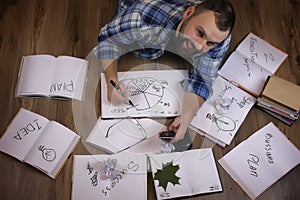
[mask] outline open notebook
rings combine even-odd
[[[63,56],[55,57],[51,55],[39,54],[37,55],[30,55],[22,57],[22,61],[20,67],[18,78],[18,82],[16,87],[15,96],[20,97],[36,97],[53,98],[66,99],[83,100],[85,96],[86,78],[88,67],[88,61],[84,59],[68,56]]]
[[[211,97],[206,101],[203,104],[196,114],[191,123],[189,127],[197,132],[201,135],[203,135],[222,147],[230,144],[237,132],[239,128],[245,119],[248,113],[256,101],[254,97],[230,82],[219,76],[218,76],[213,84],[213,93]],[[218,100],[222,99],[227,98],[229,102],[228,104],[227,111],[223,113],[218,106]]]
[[[163,154],[149,155],[149,159],[151,167],[157,199],[170,199],[201,194],[218,192],[222,192],[222,187],[219,176],[214,157],[212,149],[208,148],[204,149],[201,149],[178,152]]]
[[[73,170],[72,195],[72,200],[95,200],[128,199],[147,200],[147,159],[146,155],[141,154],[133,156],[128,154],[116,154],[112,155],[74,155]],[[109,174],[105,173],[107,168],[103,168],[105,162],[111,162],[116,163],[114,167],[109,167]]]
[[[179,82],[188,76],[187,70],[146,70],[144,71],[138,71],[118,72],[119,79],[125,86],[127,90],[129,99],[133,103],[134,107],[129,104],[124,104],[116,106],[112,105],[107,99],[107,85],[104,73],[101,74],[101,118],[117,118],[140,117],[171,117],[180,115],[181,111],[181,104],[184,92]]]
[[[300,152],[287,138],[273,123],[270,123],[265,126],[256,132],[229,152],[218,161],[221,165],[228,173],[241,187],[251,199],[255,199],[257,197],[264,191],[300,163]]]
[[[116,153],[124,151],[130,153],[140,153],[144,154],[160,152],[160,144],[161,142],[158,136],[158,134],[165,126],[156,121],[151,119],[146,118],[136,119],[109,119],[103,120],[100,117],[86,140],[87,143],[93,146],[103,150],[110,153]]]
[[[236,84],[250,93],[254,96],[259,96],[267,79],[268,76],[274,74],[288,55],[271,44],[252,33],[249,33],[245,39],[241,42],[235,51],[231,54],[222,67],[217,73],[222,76],[228,80]]]
[[[1,151],[33,166],[55,179],[62,168],[68,157],[74,149],[79,141],[80,136],[64,126],[54,121],[50,121],[46,118],[38,114],[32,112],[25,109],[21,108],[13,120],[7,128],[7,129],[0,141],[0,151]]]

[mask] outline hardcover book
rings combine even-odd
[[[254,200],[257,197],[268,188],[300,163],[300,152],[288,139],[273,123],[269,123],[246,139],[220,159],[219,162],[221,165],[227,172],[241,187],[250,198]]]
[[[50,121],[46,118],[38,114],[32,112],[25,109],[21,108],[16,115],[1,138],[0,141],[0,151],[16,158],[21,161],[31,165],[45,173],[52,178],[55,179],[58,175],[69,156],[73,151],[81,137],[66,127],[55,121]]]
[[[85,95],[86,77],[87,72],[88,68],[88,61],[84,59],[68,56],[63,56],[55,57],[51,55],[33,55],[23,56],[19,71],[18,80],[15,93],[15,97],[39,97],[52,98],[65,99],[84,100]]]
[[[274,74],[288,55],[271,44],[252,33],[249,33],[247,37],[243,40],[232,54],[231,54],[222,67],[217,73],[245,90],[250,93],[254,96],[258,97],[262,91],[268,76]]]

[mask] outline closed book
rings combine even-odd
[[[299,112],[295,112],[294,110],[289,109],[289,108],[276,103],[270,100],[263,98],[259,97],[257,100],[257,105],[271,111],[286,117],[292,119],[292,120],[296,120],[299,116]]]
[[[265,107],[260,107],[260,109],[272,116],[286,124],[286,125],[291,126],[295,121],[295,120],[288,118],[282,115],[278,114],[277,113],[270,110],[263,108]]]
[[[299,102],[300,96],[300,86],[297,85],[282,78],[272,75],[269,79],[263,91],[262,96],[264,98],[272,101],[283,106],[287,107],[297,113],[299,112],[300,108],[300,100]]]

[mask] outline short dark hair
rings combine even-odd
[[[196,15],[200,14],[204,10],[210,10],[215,12],[216,14],[216,24],[219,30],[224,31],[230,30],[230,32],[232,31],[235,21],[235,14],[234,9],[231,3],[227,0],[205,0],[205,1],[198,5],[196,9],[194,14]]]

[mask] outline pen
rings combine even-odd
[[[125,98],[125,97],[122,92],[120,87],[112,80],[110,80],[111,85]],[[131,100],[128,100],[130,105],[134,107],[134,106]]]

